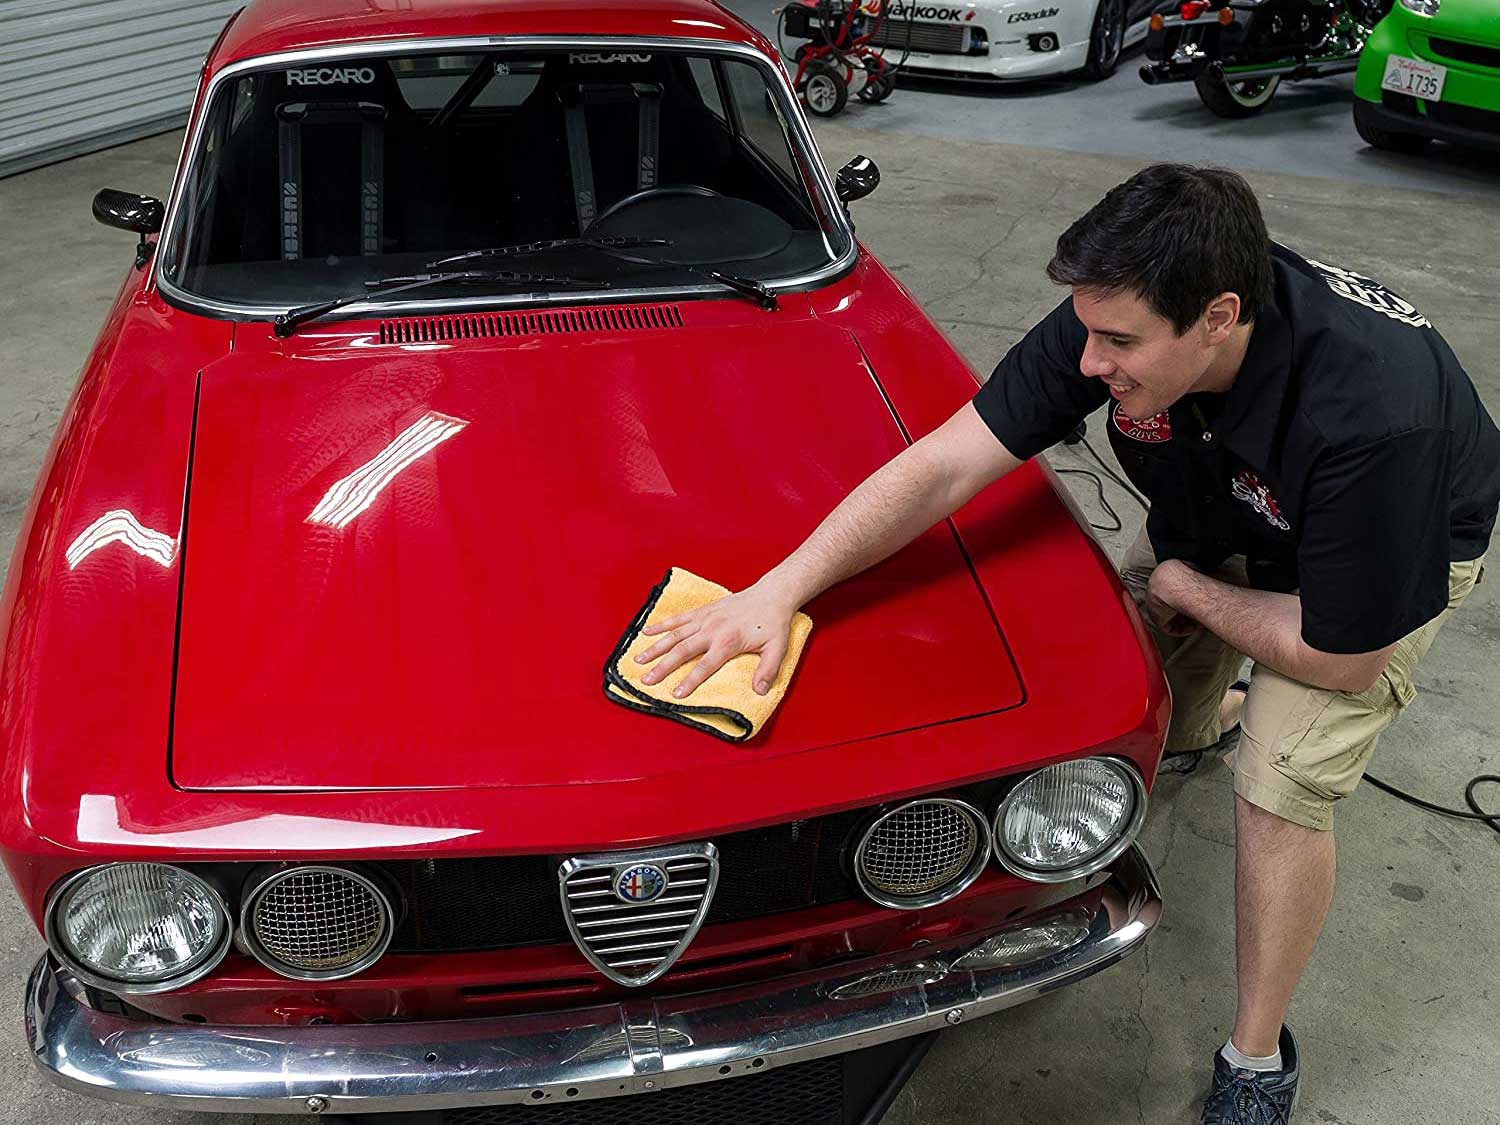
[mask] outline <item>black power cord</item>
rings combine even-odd
[[[1468,811],[1435,804],[1404,791],[1366,772],[1364,777],[1377,788],[1407,803],[1427,811],[1457,819],[1481,822],[1500,835],[1500,810],[1486,811],[1480,804],[1475,794],[1479,786],[1485,784],[1500,785],[1500,774],[1481,774],[1474,777],[1465,785],[1464,798]],[[1150,508],[1149,502],[1127,481],[1112,469],[1088,441],[1085,420],[1062,439],[1066,445],[1082,444],[1106,475],[1123,489],[1147,512]],[[1220,748],[1225,739],[1201,750],[1179,752],[1165,756],[1169,759],[1182,759],[1182,764],[1162,767],[1165,772],[1189,774],[1196,770],[1203,756]],[[1113,526],[1090,523],[1095,529],[1111,531],[1122,530],[1121,519],[1105,498],[1102,481],[1089,469],[1058,469],[1059,474],[1081,475],[1092,479],[1098,490],[1101,504],[1115,522]]]

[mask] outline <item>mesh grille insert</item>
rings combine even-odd
[[[933,801],[914,802],[890,815],[873,828],[866,839],[862,860],[865,877],[876,889],[893,896],[916,896],[934,892],[962,876],[981,844],[981,830],[973,816],[955,805]]]
[[[384,902],[366,884],[346,873],[322,869],[299,869],[270,880],[255,897],[250,915],[255,938],[270,957],[293,970],[312,971],[337,970],[355,964],[375,951],[388,930],[389,920]]]
[[[684,327],[678,305],[644,304],[405,318],[382,321],[379,326],[379,343],[422,343],[484,338],[525,337],[548,334],[603,333],[674,329]]]

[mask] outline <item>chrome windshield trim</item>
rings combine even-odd
[[[253,320],[278,316],[296,305],[239,304],[202,296],[181,287],[162,274],[161,263],[178,234],[183,186],[192,179],[210,106],[222,84],[244,73],[311,61],[408,53],[479,52],[497,49],[562,48],[627,50],[633,49],[687,51],[738,57],[759,67],[779,102],[778,107],[798,143],[803,146],[821,198],[813,201],[816,211],[825,210],[849,244],[843,254],[822,267],[793,276],[764,281],[775,292],[797,292],[837,278],[851,268],[859,254],[857,242],[826,165],[783,68],[764,53],[746,44],[707,39],[622,36],[480,36],[453,38],[420,38],[309,48],[241,59],[216,71],[197,108],[190,136],[186,137],[148,281],[178,304],[222,316]],[[518,304],[599,302],[661,298],[672,294],[717,295],[729,291],[713,285],[679,285],[582,293],[569,290],[546,294],[499,294],[481,298],[412,300],[386,303],[373,299],[352,304],[338,311],[339,319],[380,311],[427,312],[499,307]],[[826,251],[833,254],[827,231],[819,221]]]
[[[1159,921],[1162,903],[1155,876],[1141,851],[1132,847],[1111,865],[1106,881],[1028,917],[915,948],[713,991],[630,1000],[577,1009],[435,1022],[333,1024],[321,1026],[214,1026],[117,1016],[82,1005],[56,963],[44,955],[30,977],[25,998],[27,1039],[33,1059],[46,1078],[66,1088],[106,1100],[184,1110],[247,1113],[371,1113],[519,1103],[542,1105],[655,1092],[827,1057],[968,1021],[1039,997],[1105,969],[1141,947]],[[1021,963],[986,964],[980,951],[992,938],[1063,915],[1077,916],[1088,934]]]

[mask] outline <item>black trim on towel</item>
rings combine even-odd
[[[664,577],[651,591],[645,603],[624,633],[609,658],[604,669],[603,691],[608,700],[629,709],[679,722],[729,742],[739,743],[748,739],[754,732],[752,723],[744,714],[729,708],[694,706],[661,700],[638,689],[619,672],[618,665],[645,624],[671,580],[674,568],[669,568]],[[744,727],[744,733],[739,735],[727,733],[709,724],[695,720],[692,715],[720,715]],[[640,703],[621,698],[610,691],[610,687],[646,702]]]

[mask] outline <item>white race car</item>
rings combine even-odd
[[[1023,79],[1081,71],[1090,78],[1103,78],[1113,72],[1124,48],[1144,38],[1150,13],[1161,5],[1159,0],[972,0],[955,3],[931,3],[926,0],[887,0],[883,21],[877,18],[870,46],[885,46],[887,59],[894,64],[905,56],[902,73],[970,79]]]

